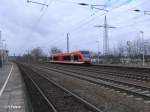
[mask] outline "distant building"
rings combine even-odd
[[[7,63],[8,61],[8,50],[4,50],[0,49],[0,67],[2,67],[2,65]]]
[[[145,41],[144,42],[144,49],[145,55],[150,55],[150,39],[149,39]]]

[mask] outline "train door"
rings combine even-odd
[[[75,55],[71,54],[71,62],[74,62],[74,56]]]
[[[53,55],[51,58],[52,60],[50,61],[53,61]]]
[[[75,54],[74,57],[74,61],[76,62],[80,62],[81,60],[81,56],[79,54]]]

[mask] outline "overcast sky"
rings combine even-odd
[[[43,3],[48,4],[48,8],[40,5],[29,3],[25,0],[1,0],[0,7],[0,29],[2,32],[2,37],[4,41],[6,39],[7,47],[12,55],[14,53],[18,55],[22,54],[38,46],[42,48],[47,52],[53,45],[59,48],[64,51],[66,51],[66,33],[69,32],[70,34],[70,50],[74,51],[82,49],[83,50],[88,50],[97,51],[97,45],[96,41],[100,40],[100,49],[102,52],[103,46],[103,28],[97,28],[93,26],[98,25],[104,25],[104,12],[95,9],[93,10],[87,6],[81,6],[76,3],[82,3],[106,5],[109,11],[107,14],[108,24],[118,28],[113,29],[109,29],[109,38],[110,48],[117,46],[117,43],[121,41],[124,42],[128,40],[134,40],[139,36],[139,32],[141,29],[144,33],[144,38],[146,39],[150,38],[150,15],[145,15],[141,12],[140,14],[131,10],[137,9],[144,10],[150,10],[149,5],[150,7],[150,0],[32,0],[37,1]]]

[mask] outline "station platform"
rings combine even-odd
[[[9,64],[5,65],[1,68],[0,69],[0,78],[1,76],[0,81],[0,112],[31,112],[29,106],[30,108],[29,104],[29,100],[27,96],[25,85],[22,78],[19,70],[16,64],[12,63],[7,63]]]

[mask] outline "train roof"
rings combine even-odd
[[[79,51],[74,51],[76,52],[71,52],[67,53],[69,52],[63,53],[51,54],[49,55],[51,56],[62,55],[73,54],[78,53],[82,53]]]
[[[88,51],[73,51],[75,52],[71,52],[67,53],[69,52],[63,53],[51,54],[48,56],[52,56],[61,55],[74,54],[84,52],[90,52]]]

